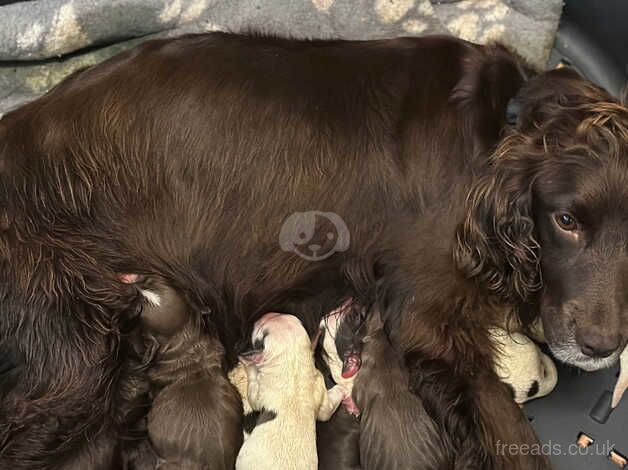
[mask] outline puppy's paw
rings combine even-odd
[[[351,415],[357,418],[358,417],[360,416],[360,411],[351,394],[350,394],[344,398],[342,402],[342,405],[347,412]]]
[[[347,397],[351,395],[351,392],[343,385],[337,384],[328,391],[329,396],[331,400],[335,402],[337,401],[341,402]]]
[[[321,421],[328,421],[340,405],[347,394],[346,388],[341,385],[335,385],[332,389],[326,390],[323,402],[320,407],[317,419]]]

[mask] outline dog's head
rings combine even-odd
[[[593,370],[608,366],[616,361],[628,338],[628,109],[614,100],[605,92],[563,68],[532,79],[519,94],[519,113],[516,126],[503,139],[495,151],[491,168],[476,184],[469,196],[466,218],[457,231],[456,262],[467,277],[477,279],[485,288],[509,302],[538,305],[550,348],[559,359],[587,370]]]

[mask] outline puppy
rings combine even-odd
[[[628,347],[626,347],[620,356],[620,373],[618,379],[614,388],[611,407],[613,408],[617,407],[623,396],[625,391],[628,387]]]
[[[228,380],[224,371],[224,350],[219,340],[204,332],[200,320],[200,315],[196,318],[192,315],[181,296],[163,281],[131,277],[123,281],[136,283],[145,300],[141,319],[148,336],[155,346],[153,361],[148,373],[153,395],[153,402],[148,417],[148,432],[150,440],[161,461],[159,469],[213,470],[233,469],[238,451],[242,442],[242,407],[237,390]]]
[[[318,470],[360,470],[360,459],[359,438],[360,434],[359,411],[350,395],[343,402],[343,406],[339,408],[328,422],[317,422],[317,447],[319,463]],[[346,318],[349,305],[345,305],[326,316],[321,322],[322,335],[320,340],[324,365],[335,383],[340,384],[351,394],[353,383],[361,362],[359,354],[361,347],[361,339],[359,335],[359,328],[346,327],[342,329],[342,334],[338,334],[338,326]],[[338,349],[343,350],[342,359],[339,354]],[[350,318],[358,316],[353,314]]]
[[[310,338],[300,321],[295,316],[270,313],[263,316],[254,326],[252,337],[254,350],[241,357],[247,373],[247,398],[252,409],[261,412],[251,434],[244,442],[236,461],[236,470],[316,470],[318,462],[316,448],[316,419],[325,421],[330,418],[347,394],[341,385],[337,385],[328,391],[321,373],[315,368]]]
[[[439,431],[436,425],[428,415],[421,399],[410,391],[408,373],[402,359],[394,348],[384,330],[379,312],[375,311],[369,314],[361,352],[362,364],[354,382],[353,397],[361,412],[359,445],[361,467],[366,470],[412,470],[442,470],[454,468],[453,458],[446,453],[451,447],[445,440],[447,435]]]
[[[552,360],[545,354],[540,349],[533,341],[523,334],[515,332],[508,332],[500,328],[490,328],[491,338],[495,346],[497,354],[495,360],[495,370],[500,379],[511,387],[514,399],[517,403],[522,404],[527,401],[544,396],[550,393],[556,385],[558,377],[556,367]]]
[[[360,316],[356,311],[348,315],[351,310],[351,304],[348,300],[339,308],[333,311],[324,317],[319,326],[320,328],[325,362],[335,383],[340,384],[351,394],[355,377],[361,365],[361,332],[363,324]],[[355,406],[350,395],[343,403],[347,409]],[[360,411],[354,408],[347,411],[357,416]],[[340,323],[344,323],[344,328],[339,329]],[[340,358],[339,348],[343,352]],[[347,323],[353,320],[352,325]]]

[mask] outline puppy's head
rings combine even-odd
[[[361,356],[362,342],[365,330],[362,311],[351,308],[351,304],[347,303],[324,317],[320,325],[323,337],[323,345],[325,356],[325,360],[330,370],[332,377],[336,383],[345,384],[351,381],[361,366]]]
[[[300,356],[304,354],[312,356],[312,344],[307,332],[297,317],[287,314],[273,313],[266,313],[255,323],[251,339],[252,349],[244,353],[240,357],[245,364],[250,363],[257,364],[266,363],[280,357],[288,358]]]
[[[141,295],[142,306],[141,315],[142,324],[152,333],[167,337],[174,335],[185,325],[189,318],[189,310],[182,295],[167,283],[165,279],[159,277],[134,274],[121,274],[120,279],[123,283],[132,284],[136,287]]]

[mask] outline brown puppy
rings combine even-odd
[[[456,467],[453,450],[446,433],[442,431],[426,412],[421,398],[411,392],[409,388],[409,375],[402,358],[394,348],[384,330],[379,311],[370,312],[362,348],[362,366],[355,379],[353,391],[353,396],[361,412],[360,427],[360,457],[361,467],[365,470],[392,470],[396,469],[437,470],[449,470]]]
[[[142,322],[151,339],[156,342],[153,361],[148,373],[153,395],[153,402],[148,417],[148,431],[151,443],[162,461],[159,465],[160,469],[212,470],[233,469],[238,451],[242,443],[241,415],[242,409],[237,391],[226,377],[224,369],[224,350],[218,339],[202,331],[201,318],[195,318],[180,295],[162,280],[154,280],[131,278],[135,282],[146,301],[141,314]]]
[[[328,422],[317,422],[317,436],[318,470],[360,470],[360,451],[359,447],[360,425],[358,419],[341,406]]]

